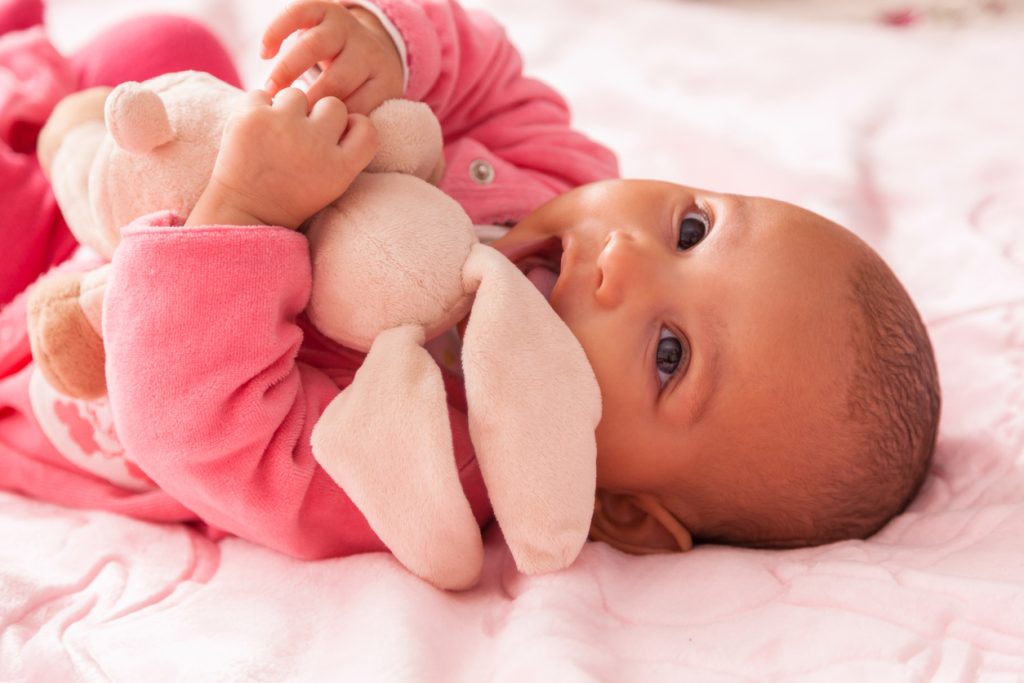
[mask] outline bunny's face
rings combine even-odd
[[[424,328],[427,339],[453,326],[467,314],[472,298],[463,284],[462,268],[476,239],[470,219],[457,203],[438,189],[413,176],[395,173],[369,173],[361,175],[344,195],[312,219],[307,230],[313,261],[313,291],[308,314],[318,329],[340,343],[365,351],[380,332],[400,325],[413,324]]]

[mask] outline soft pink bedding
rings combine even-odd
[[[325,562],[298,562],[233,538],[215,544],[188,530],[44,504],[0,493],[0,680],[51,681],[73,680],[704,681],[1024,681],[1024,29],[999,23],[904,30],[869,24],[815,23],[666,0],[565,0],[491,0],[483,5],[503,19],[535,72],[564,90],[582,126],[621,152],[625,173],[780,197],[805,204],[853,228],[886,256],[919,304],[934,337],[944,392],[944,415],[934,470],[911,508],[872,539],[780,553],[705,546],[685,555],[635,558],[592,543],[566,573],[536,578],[518,576],[497,532],[490,531],[484,582],[468,594],[442,594],[406,573],[387,555],[369,555]],[[272,0],[154,2],[51,0],[48,19],[57,45],[69,48],[120,16],[146,9],[176,9],[207,18],[236,52],[250,85],[261,83],[267,68],[254,57],[258,30],[276,8]]]

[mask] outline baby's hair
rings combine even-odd
[[[893,517],[904,510],[919,490],[926,476],[935,446],[940,414],[940,391],[933,351],[926,329],[908,294],[887,265],[874,252],[866,251],[850,275],[851,294],[859,313],[853,327],[856,350],[855,370],[847,395],[848,419],[858,426],[853,437],[853,457],[848,459],[852,481],[842,482],[826,493],[833,499],[832,510],[820,531],[825,538],[866,537],[876,532]]]
[[[828,477],[808,477],[784,499],[770,515],[753,513],[739,505],[731,509],[710,534],[702,534],[700,540],[754,547],[797,547],[870,536],[907,507],[925,480],[935,444],[940,412],[940,391],[932,347],[925,326],[906,291],[884,261],[866,248],[851,269],[849,291],[854,307],[851,344],[854,349],[853,367],[842,412],[832,417],[833,427],[802,445],[830,468]]]

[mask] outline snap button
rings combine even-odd
[[[478,159],[471,162],[469,169],[470,177],[479,184],[489,184],[494,180],[495,174],[494,168],[489,162],[483,159]]]

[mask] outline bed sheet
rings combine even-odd
[[[534,74],[555,83],[572,103],[579,125],[620,152],[625,174],[777,197],[804,204],[852,228],[885,256],[913,294],[933,334],[944,393],[944,411],[934,468],[912,507],[871,539],[787,552],[704,546],[684,555],[635,558],[593,542],[565,573],[533,578],[518,575],[497,530],[488,531],[486,569],[480,587],[460,595],[436,592],[381,554],[302,563],[234,538],[214,543],[184,527],[153,525],[98,512],[71,510],[0,492],[0,681],[278,680],[499,681],[1024,681],[1024,236],[1024,36],[1019,25],[998,23],[902,30],[869,23],[823,22],[668,0],[491,0],[467,4],[487,8],[504,21]],[[170,9],[205,18],[227,40],[249,85],[261,84],[267,68],[255,57],[256,36],[277,5],[269,0],[184,0],[173,2],[51,0],[47,17],[55,43],[70,49],[100,28],[133,12]]]

